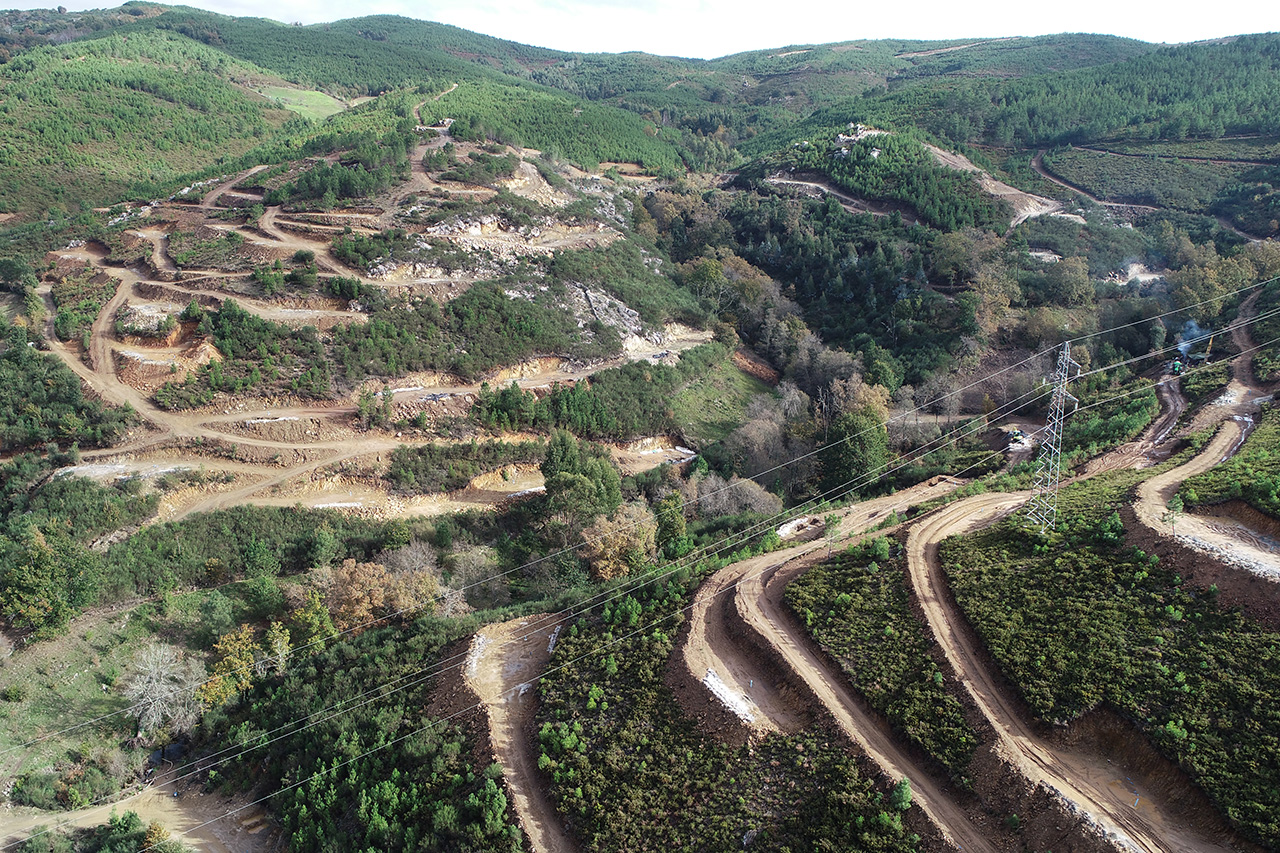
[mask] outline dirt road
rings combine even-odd
[[[919,224],[918,219],[913,215],[901,209],[849,195],[823,182],[809,180],[789,179],[774,177],[766,179],[767,183],[777,186],[794,187],[816,191],[823,195],[828,195],[839,201],[846,211],[852,214],[870,214],[874,216],[888,216],[898,212],[906,224]]]
[[[543,614],[486,626],[474,635],[464,674],[466,682],[484,704],[495,757],[502,765],[506,782],[512,793],[513,807],[535,853],[571,853],[578,848],[562,825],[537,769],[538,746],[530,731],[538,697],[532,686],[543,673],[550,658],[552,638],[557,635],[562,622]]]
[[[966,850],[995,851],[980,829],[969,822],[966,814],[899,745],[887,722],[868,709],[847,685],[837,667],[805,639],[804,629],[794,622],[782,599],[787,584],[806,570],[831,547],[825,537],[801,545],[743,561],[722,569],[699,588],[689,615],[691,626],[681,653],[689,674],[699,681],[709,669],[720,677],[712,695],[727,706],[748,709],[755,719],[746,723],[755,731],[795,731],[803,719],[791,697],[784,696],[760,662],[760,654],[738,624],[745,623],[779,653],[794,676],[806,686],[832,714],[844,732],[890,776],[910,779],[914,800],[949,840]],[[891,514],[945,494],[960,486],[960,481],[945,479],[919,485],[897,494],[857,504],[842,511],[833,543],[864,532]]]
[[[277,847],[279,842],[279,829],[272,825],[261,805],[228,814],[240,804],[214,795],[203,794],[197,788],[183,785],[179,797],[174,796],[175,785],[162,780],[135,794],[115,802],[74,811],[55,813],[8,807],[0,815],[0,847],[6,849],[26,838],[37,827],[90,827],[106,823],[113,813],[136,812],[145,824],[157,819],[176,839],[203,853],[264,853]]]
[[[1172,376],[1161,376],[1155,386],[1160,405],[1160,414],[1142,433],[1137,440],[1128,442],[1085,463],[1079,478],[1087,478],[1108,471],[1148,467],[1155,464],[1167,455],[1167,450],[1162,447],[1172,435],[1182,414],[1186,410],[1187,401],[1181,390],[1179,379]]]
[[[1244,354],[1235,357],[1231,364],[1232,378],[1223,394],[1200,413],[1194,425],[1201,428],[1222,421],[1218,431],[1198,455],[1187,463],[1143,482],[1137,490],[1133,509],[1139,521],[1162,536],[1171,537],[1220,561],[1275,581],[1280,581],[1280,552],[1274,546],[1274,540],[1240,520],[1206,516],[1192,513],[1169,515],[1167,505],[1185,480],[1210,470],[1236,453],[1252,429],[1258,406],[1255,401],[1262,393],[1255,383],[1251,351],[1254,346],[1248,324],[1262,291],[1257,291],[1240,304],[1239,318],[1229,329],[1233,345]]]
[[[1063,209],[1061,202],[1025,192],[996,179],[973,163],[963,155],[926,144],[925,146],[940,164],[952,169],[974,173],[983,191],[1010,204],[1014,213],[1010,225],[1016,225],[1027,219],[1057,213]]]
[[[1183,465],[1144,481],[1137,489],[1134,510],[1140,522],[1164,536],[1170,536],[1191,547],[1225,562],[1280,582],[1280,552],[1270,545],[1270,539],[1240,523],[1229,524],[1218,518],[1210,518],[1191,513],[1168,516],[1168,504],[1185,480],[1212,469],[1235,453],[1243,442],[1252,423],[1246,416],[1238,415],[1224,422],[1215,436],[1195,458]]]
[[[218,185],[205,194],[199,206],[206,208],[214,208],[219,197],[230,191],[249,177],[268,168],[266,165],[259,165],[251,168]]]
[[[739,607],[745,621],[779,653],[792,671],[831,713],[841,728],[867,755],[891,776],[910,779],[913,799],[949,841],[964,850],[995,851],[984,830],[970,822],[967,815],[899,745],[898,740],[886,722],[867,708],[847,685],[844,677],[832,662],[805,638],[804,629],[794,620],[783,601],[786,585],[808,568],[811,561],[778,562],[778,555],[758,559],[765,564],[747,572],[737,589]]]
[[[1160,800],[1158,791],[1133,770],[1092,755],[1075,753],[1048,745],[1025,720],[1017,706],[1005,696],[994,674],[988,670],[976,641],[963,629],[965,617],[946,594],[946,582],[938,552],[942,540],[984,527],[1016,510],[1030,494],[1025,493],[980,495],[948,506],[912,527],[907,543],[910,580],[930,627],[962,684],[994,727],[1006,755],[1033,782],[1043,782],[1091,817],[1101,828],[1139,851],[1214,851],[1231,849],[1186,827],[1179,813]],[[1118,777],[1132,782],[1132,788],[1125,785]]]

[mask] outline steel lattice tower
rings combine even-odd
[[[1033,488],[1033,494],[1027,505],[1028,519],[1039,526],[1042,533],[1056,528],[1057,506],[1057,493],[1061,477],[1061,443],[1067,400],[1071,401],[1073,412],[1078,400],[1068,392],[1067,387],[1073,368],[1079,370],[1079,365],[1071,358],[1069,342],[1064,342],[1053,380],[1053,390],[1048,421],[1043,436]]]

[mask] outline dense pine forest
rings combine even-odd
[[[27,851],[181,851],[211,842],[247,850],[945,850],[1156,849],[1277,849],[1275,677],[1280,347],[1280,36],[1262,33],[1170,47],[1093,34],[788,45],[713,59],[557,51],[388,14],[303,26],[133,0],[115,9],[0,12],[0,796],[0,843]],[[1067,482],[1052,526],[1027,520],[1060,359],[1070,359],[1066,424],[1053,450]]]

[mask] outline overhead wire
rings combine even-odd
[[[839,444],[853,440],[872,430],[906,418],[1001,375],[1045,356],[1058,348],[1050,347],[1025,358],[1018,362],[986,375],[948,393],[892,417],[877,425],[847,436],[781,463],[754,476],[762,476],[776,472],[799,461],[823,453]],[[1078,341],[1159,319],[1232,296],[1280,280],[1279,276],[1214,298],[1151,317],[1070,339]],[[343,630],[333,637],[319,640],[294,648],[294,653],[314,646],[390,620],[411,612],[422,609],[441,600],[443,595],[431,599]],[[45,740],[130,712],[133,706],[128,706],[60,730],[46,733],[29,741],[0,750],[0,756],[19,749],[26,749]],[[563,548],[502,572],[477,580],[458,589],[462,592],[529,568],[554,557],[575,551],[596,539]],[[1096,369],[1080,375],[1087,376],[1153,357],[1155,353],[1148,354]],[[1254,323],[1280,313],[1280,308],[1252,318],[1240,323],[1232,324],[1231,328]],[[706,495],[709,496],[727,491],[739,484],[733,483]],[[1174,349],[1179,345],[1169,345],[1158,352]],[[1197,338],[1193,342],[1209,337],[1212,333],[1207,333]],[[1084,408],[1092,408],[1106,401],[1098,401]],[[689,505],[689,501],[681,501],[681,510]],[[1024,394],[1014,402],[1030,395]],[[251,666],[242,668],[247,672]]]
[[[201,756],[193,770],[169,780],[164,784],[175,784],[283,739],[295,736],[301,732],[436,677],[462,665],[459,661],[467,658],[469,654],[456,654],[449,658],[370,689],[319,711],[307,713],[303,726],[280,734],[291,722],[259,735],[259,740],[247,747],[239,745],[225,748],[211,755]],[[542,627],[530,628],[517,641],[542,633],[547,623],[567,621],[631,593],[643,586],[653,583],[723,552],[741,546],[763,529],[772,529],[780,519],[796,516],[798,507],[792,507],[736,533],[724,542],[719,544],[713,551],[690,555],[683,565],[676,560],[664,570],[637,576],[630,588],[610,590],[613,594],[604,600],[578,604],[576,613],[554,614],[545,619]],[[930,441],[939,445],[920,454],[919,447],[910,452],[917,455],[891,467],[885,465],[864,473],[808,500],[804,503],[825,503],[830,492],[848,493],[918,462],[924,457],[945,449],[947,445],[967,432],[967,427],[959,427]],[[996,421],[1021,407],[1025,398],[1048,393],[1037,388],[1006,404],[1010,411],[996,416]],[[101,804],[111,794],[98,799],[100,803],[90,804],[90,808],[104,808],[117,806],[145,793],[145,788],[123,799]],[[993,451],[957,474],[962,474],[985,463],[1001,451]],[[398,681],[414,678],[418,680],[390,689],[386,689]],[[373,696],[368,701],[349,704],[366,696]],[[46,829],[52,831],[68,824],[64,823]],[[331,712],[328,716],[317,719],[317,715]]]
[[[948,393],[892,417],[878,425],[886,427],[893,422],[912,416],[1001,375],[1052,353],[1057,346],[1044,349],[1002,369],[986,375]],[[458,588],[456,592],[463,592],[530,568],[555,557],[566,554],[599,540],[598,538],[554,551],[512,568],[477,580]],[[293,649],[300,651],[421,609],[443,600],[443,594],[398,611],[345,629],[327,640],[323,638]],[[1277,276],[1265,281],[1153,317],[1071,339],[1078,341],[1159,319],[1269,284],[1280,280]],[[113,711],[63,729],[43,734],[26,742],[0,750],[0,757],[16,750],[27,749],[43,741],[130,712],[131,706]],[[785,461],[752,476],[759,477],[777,472],[797,462],[825,452],[834,447],[864,435],[876,427],[870,427]],[[1087,376],[1153,357],[1153,352],[1090,371],[1082,375]],[[1251,324],[1280,313],[1280,308],[1232,325],[1232,327]],[[710,496],[728,491],[738,484],[733,483],[706,495]],[[1177,348],[1177,344],[1164,347],[1158,352],[1165,352]],[[688,506],[689,501],[681,501],[681,510]],[[249,671],[247,666],[230,674]],[[1209,337],[1213,333],[1207,333],[1193,341]]]

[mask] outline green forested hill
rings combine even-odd
[[[987,142],[999,145],[1037,146],[1119,139],[1161,139],[1214,138],[1234,134],[1274,134],[1280,131],[1280,116],[1272,109],[1273,95],[1280,83],[1280,35],[1267,34],[1238,37],[1221,43],[1186,45],[1161,49],[1122,61],[1058,73],[1038,73],[1010,80],[984,79],[915,80],[884,94],[816,113],[804,126],[820,127],[852,120],[891,125],[913,124],[958,142]]]
[[[36,214],[51,206],[110,202],[140,181],[163,181],[198,170],[262,143],[288,120],[290,114],[244,88],[242,84],[264,73],[190,40],[166,32],[118,35],[34,49],[0,67],[0,212]]]

